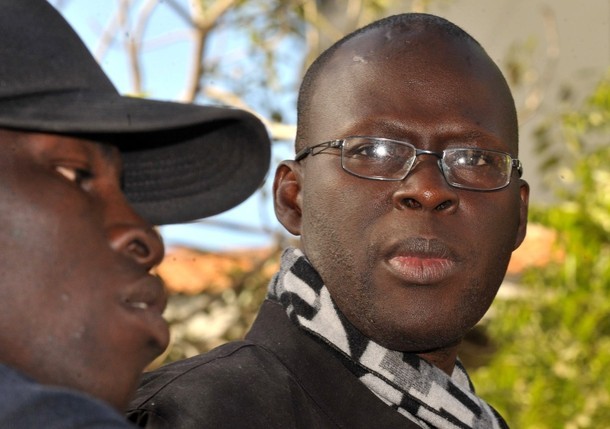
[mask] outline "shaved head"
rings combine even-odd
[[[517,141],[517,122],[513,99],[509,88],[501,72],[477,41],[460,27],[443,18],[434,15],[415,13],[408,13],[391,16],[374,22],[342,38],[321,54],[310,66],[304,77],[300,88],[297,107],[298,116],[295,148],[297,152],[304,147],[319,142],[311,141],[311,131],[312,110],[316,105],[314,100],[319,88],[317,84],[321,75],[326,75],[329,71],[328,65],[335,56],[337,52],[352,42],[361,36],[372,31],[380,31],[387,30],[385,35],[388,41],[394,37],[401,37],[406,44],[419,43],[425,46],[427,37],[421,37],[422,34],[433,33],[437,35],[456,42],[470,45],[472,51],[496,70],[499,86],[503,100],[502,104],[506,104],[513,118],[513,132]],[[352,61],[364,61],[363,57],[354,54]],[[391,53],[393,55],[404,55],[399,51]],[[384,79],[380,78],[379,84],[383,84]],[[376,56],[373,51],[371,57]],[[345,68],[345,64],[338,67]],[[405,56],[410,54],[406,51]]]

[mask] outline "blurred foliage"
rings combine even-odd
[[[610,420],[610,130],[610,72],[583,106],[568,107],[557,117],[552,118],[537,130],[538,149],[543,161],[543,169],[560,202],[548,207],[531,207],[530,219],[555,229],[558,234],[558,245],[565,256],[564,261],[524,272],[521,285],[526,291],[525,298],[513,300],[497,300],[493,307],[493,316],[487,326],[489,335],[495,340],[497,352],[489,364],[473,372],[473,379],[481,394],[506,417],[511,427],[540,429],[563,428],[567,429],[608,427]]]
[[[165,353],[152,363],[149,370],[165,363],[190,357],[210,350],[229,341],[242,339],[251,325],[266,294],[268,282],[279,267],[280,247],[265,253],[264,257],[256,262],[255,266],[245,270],[236,263],[227,275],[230,279],[230,287],[208,284],[204,291],[196,294],[173,293],[169,295],[168,303],[164,316],[170,325],[171,335],[171,342]]]

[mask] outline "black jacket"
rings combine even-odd
[[[0,364],[0,429],[31,429],[35,428],[54,429],[137,429],[126,422],[123,416],[107,404],[82,392],[64,387],[40,384],[27,376],[5,365]]]
[[[283,308],[275,302],[265,301],[253,326],[245,340],[226,344],[208,353],[167,365],[146,375],[128,412],[129,419],[144,427],[174,429],[209,428],[305,428],[390,428],[397,429],[418,427],[380,400],[343,365],[339,354],[290,322]]]

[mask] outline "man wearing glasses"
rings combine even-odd
[[[504,277],[511,253],[525,237],[529,191],[518,157],[518,130],[514,102],[502,73],[475,40],[453,24],[432,15],[406,14],[380,20],[344,38],[320,56],[308,71],[301,86],[295,160],[283,161],[277,168],[274,185],[276,215],[289,232],[300,237],[299,249],[287,249],[255,323],[245,341],[228,344],[210,353],[165,368],[147,377],[134,406],[137,415],[157,427],[188,428],[207,423],[210,427],[355,428],[505,428],[508,424],[475,392],[457,354],[459,342],[488,310]]]

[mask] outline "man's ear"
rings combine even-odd
[[[301,166],[298,162],[287,160],[280,163],[276,170],[273,186],[274,207],[276,216],[280,223],[293,235],[301,235],[302,208],[302,197],[301,193],[302,175]]]
[[[517,237],[515,243],[514,249],[517,249],[522,243],[526,235],[528,215],[529,197],[529,193],[530,189],[528,184],[525,180],[520,180],[520,221],[518,229]]]

